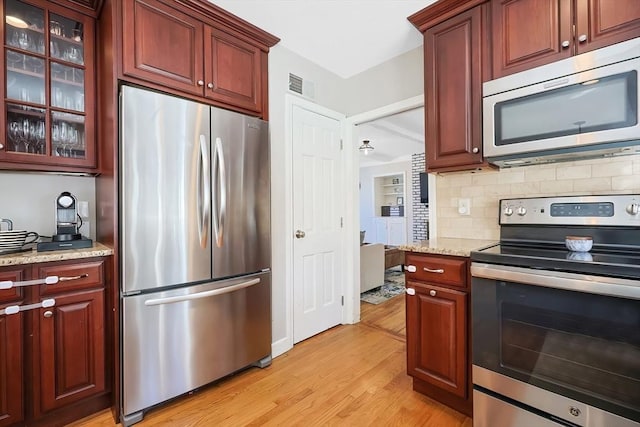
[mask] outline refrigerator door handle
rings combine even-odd
[[[198,183],[199,191],[197,192],[198,214],[198,229],[200,244],[202,248],[206,248],[208,239],[211,206],[210,170],[206,136],[200,134],[200,157],[198,163]]]
[[[160,305],[193,300],[205,298],[229,293],[255,285],[260,283],[260,277],[241,283],[218,289],[181,296],[152,299],[144,301],[145,306],[151,306]]]
[[[215,142],[213,166],[214,171],[217,175],[215,184],[216,188],[216,199],[220,204],[216,204],[217,212],[214,210],[215,219],[213,220],[216,243],[218,247],[223,247],[224,227],[226,220],[226,205],[227,193],[226,168],[221,138],[217,137]]]

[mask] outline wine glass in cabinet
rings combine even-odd
[[[5,0],[3,4],[5,17],[4,34],[5,81],[2,120],[4,131],[4,140],[0,140],[0,167],[7,168],[64,171],[90,171],[96,167],[95,153],[94,116],[95,73],[93,44],[95,28],[93,19],[48,1],[36,0]]]

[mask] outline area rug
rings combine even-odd
[[[386,301],[400,294],[404,293],[405,287],[404,273],[398,268],[385,270],[385,281],[383,285],[377,288],[375,288],[361,294],[361,301],[377,305]]]

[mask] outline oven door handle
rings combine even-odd
[[[472,277],[518,283],[574,291],[627,298],[640,300],[640,281],[633,280],[572,273],[507,266],[473,262],[471,266],[471,273]]]

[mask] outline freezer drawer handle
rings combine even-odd
[[[9,306],[4,309],[0,310],[0,315],[9,315],[16,314],[22,311],[26,311],[39,308],[49,308],[55,306],[55,299],[45,299],[39,303],[31,304],[20,306],[17,305]]]
[[[147,306],[150,306],[181,302],[193,300],[230,293],[235,291],[255,285],[259,283],[261,279],[258,278],[223,288],[188,295],[172,297],[152,299],[147,300],[143,303]]]

